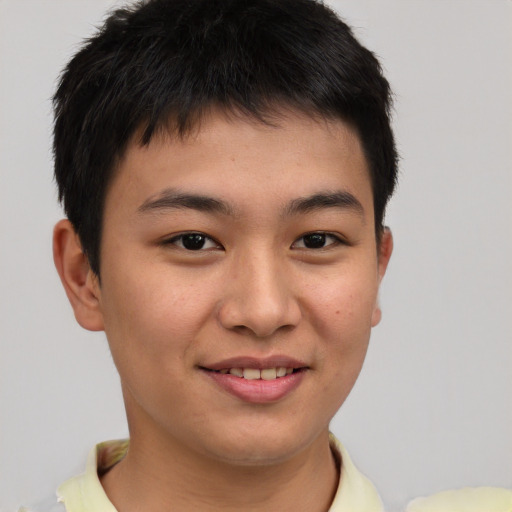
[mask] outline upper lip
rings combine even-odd
[[[245,368],[262,369],[283,367],[296,369],[300,368],[304,368],[308,366],[302,361],[283,355],[276,355],[262,358],[247,356],[233,357],[209,364],[200,365],[201,368],[212,370],[220,370],[228,368]]]

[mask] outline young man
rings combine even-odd
[[[383,225],[385,208],[396,181],[396,155],[389,117],[391,91],[375,57],[355,40],[349,28],[322,4],[311,0],[151,0],[112,14],[98,34],[88,41],[67,66],[55,96],[55,174],[67,217],[54,228],[54,256],[58,271],[78,322],[88,330],[105,330],[121,380],[131,440],[101,444],[91,454],[85,474],[64,483],[58,490],[59,510],[95,512],[277,510],[324,512],[383,510],[376,489],[355,467],[341,444],[329,434],[329,422],[349,394],[363,365],[371,329],[381,318],[376,296],[392,251],[392,235]]]

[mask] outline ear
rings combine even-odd
[[[63,219],[56,224],[53,235],[53,255],[56,268],[74,312],[77,322],[86,329],[93,331],[104,330],[103,318],[99,300],[101,295],[98,276],[91,270],[88,260],[82,249],[78,236],[69,220]]]
[[[388,227],[385,227],[382,233],[380,243],[378,249],[378,280],[379,286],[385,274],[393,249],[393,239],[391,231]],[[382,316],[382,312],[379,305],[378,298],[372,315],[371,327],[375,327],[380,321]]]

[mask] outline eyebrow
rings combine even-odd
[[[227,202],[206,195],[185,193],[172,189],[166,189],[157,195],[149,198],[138,208],[138,213],[155,212],[163,210],[184,209],[192,209],[203,212],[212,213],[217,213],[230,216],[235,216],[235,209]],[[334,192],[322,192],[292,200],[284,209],[284,216],[291,216],[321,210],[333,208],[351,210],[359,215],[364,219],[364,209],[361,203],[354,195],[347,191],[336,191]]]
[[[360,201],[351,193],[347,191],[337,191],[333,192],[318,193],[310,196],[295,199],[290,202],[285,211],[285,214],[290,215],[302,214],[314,211],[332,208],[351,210],[359,215],[364,219],[364,209]]]
[[[218,213],[226,215],[234,215],[233,209],[227,202],[204,195],[183,193],[173,189],[167,189],[157,195],[149,198],[138,208],[138,213],[155,212],[161,210],[184,209],[192,209],[204,212],[213,213]]]

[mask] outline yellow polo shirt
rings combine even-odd
[[[129,446],[129,440],[102,442],[89,453],[84,473],[65,482],[57,490],[58,499],[52,503],[46,503],[40,510],[36,509],[21,508],[18,512],[118,512],[105,494],[97,473],[107,470],[123,458]],[[446,491],[424,498],[419,498],[409,503],[405,512],[512,512],[512,490],[500,488],[480,487]],[[341,476],[334,500],[328,512],[384,512],[384,508],[375,487],[364,475],[356,469],[343,445],[331,434],[331,446],[335,455],[341,462]]]
[[[405,512],[512,512],[512,490],[508,490],[503,488],[487,487],[468,488],[470,487],[456,490],[449,490],[438,493],[428,497],[418,498],[410,502]]]
[[[70,512],[117,512],[105,493],[98,477],[98,469],[111,467],[123,457],[129,446],[129,441],[111,441],[98,445],[90,452],[84,473],[65,482],[57,489],[58,501],[65,506],[61,509]],[[333,453],[338,454],[342,462],[339,486],[329,512],[384,512],[380,498],[374,486],[354,465],[345,449],[337,439],[331,435],[331,445],[333,449]]]

